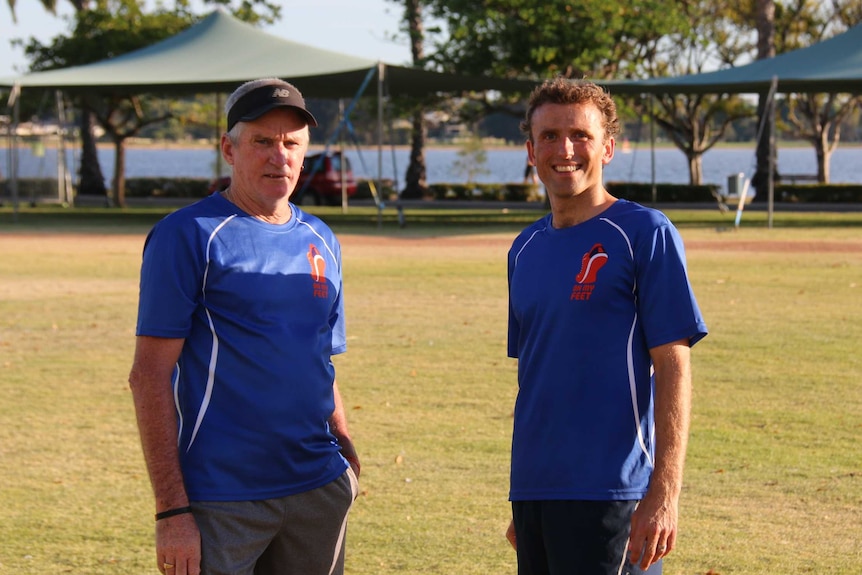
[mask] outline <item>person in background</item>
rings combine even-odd
[[[523,178],[523,184],[526,185],[530,184],[533,185],[537,185],[539,181],[535,168],[528,157],[526,162],[525,167]]]
[[[509,314],[508,355],[518,359],[518,392],[514,415],[510,486],[513,517],[506,536],[516,549],[519,575],[621,574],[660,573],[662,560],[675,546],[678,528],[678,509],[689,426],[691,394],[690,347],[708,333],[687,275],[683,244],[676,229],[662,213],[610,195],[603,185],[603,167],[612,160],[619,124],[613,98],[593,83],[559,78],[545,82],[532,92],[523,126],[528,154],[549,196],[551,212],[528,227],[514,240],[508,255]]]
[[[358,492],[359,462],[349,431],[331,357],[346,351],[341,249],[335,235],[322,221],[289,203],[309,145],[309,127],[318,125],[297,88],[280,79],[266,78],[242,84],[226,101],[227,131],[221,138],[221,153],[234,172],[229,188],[164,217],[149,233],[143,250],[135,356],[129,379],[146,463],[155,498],[156,555],[159,571],[167,575],[327,575],[343,573],[347,515]]]

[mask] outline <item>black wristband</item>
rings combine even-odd
[[[178,515],[182,514],[191,513],[193,509],[189,506],[171,509],[161,512],[155,514],[155,520],[157,521]]]

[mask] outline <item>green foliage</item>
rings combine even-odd
[[[467,183],[472,183],[477,176],[489,173],[486,167],[487,159],[487,152],[481,139],[478,135],[472,134],[469,138],[465,139],[461,144],[457,154],[458,158],[453,165],[453,172],[466,176]]]
[[[517,183],[476,183],[470,184],[438,183],[429,185],[428,192],[430,199],[438,201],[480,201],[529,202],[537,200],[535,185]],[[203,178],[142,177],[126,179],[126,194],[128,198],[149,199],[185,199],[202,198],[209,194],[210,180]],[[775,201],[779,203],[862,203],[862,186],[854,184],[799,185],[776,183],[774,189]],[[713,184],[699,185],[656,183],[657,202],[662,204],[683,203],[713,203],[722,186]],[[57,180],[53,178],[24,178],[18,180],[19,202],[43,203],[57,199]],[[608,182],[604,185],[612,195],[648,205],[653,202],[652,185],[648,183],[624,182]],[[358,180],[355,200],[373,200],[371,188],[372,182],[368,180]],[[392,180],[386,180],[378,192],[384,201],[390,201],[395,193]],[[11,193],[8,180],[0,183],[0,205],[11,202]]]
[[[76,13],[72,34],[56,36],[49,44],[44,45],[32,37],[24,50],[31,62],[31,71],[40,71],[86,64],[113,57],[147,46],[180,32],[194,22],[194,16],[183,10],[169,11],[160,5],[152,12],[144,12],[137,0],[102,0],[89,9]]]
[[[496,0],[482,3],[471,0],[433,0],[426,3],[432,15],[444,21],[449,35],[445,38],[434,38],[436,52],[429,56],[429,60],[441,68],[468,74],[488,74],[505,77],[548,77],[563,74],[573,77],[587,76],[597,78],[623,77],[632,74],[638,61],[655,48],[662,36],[687,25],[675,1],[666,0],[583,0],[575,3],[562,0],[539,2],[528,0]]]
[[[673,202],[715,202],[715,194],[719,194],[720,186],[714,184],[702,185],[694,185],[659,183],[655,184],[656,192],[656,202],[662,203]],[[653,203],[653,187],[650,183],[608,182],[604,186],[612,195],[647,205]]]
[[[862,202],[862,185],[852,184],[826,184],[800,185],[777,183],[774,187],[774,196],[783,202],[798,203],[855,203]]]
[[[441,183],[429,185],[429,193],[434,200],[447,201],[455,200],[466,201],[491,201],[524,202],[531,198],[534,186],[518,183],[485,183],[463,184]]]
[[[202,198],[208,195],[210,180],[203,178],[130,178],[126,180],[126,197],[179,198]]]
[[[282,5],[276,2],[272,2],[265,0],[241,0],[237,3],[236,0],[204,0],[204,4],[221,6],[230,11],[233,15],[239,19],[254,25],[263,24],[272,24],[280,20]]]

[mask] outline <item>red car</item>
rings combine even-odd
[[[291,202],[302,205],[340,205],[342,200],[341,175],[342,157],[341,152],[328,152],[315,154],[306,156],[304,166],[296,187],[291,198]],[[357,184],[350,165],[349,159],[343,158],[345,170],[344,179],[348,198],[354,196],[357,190]],[[209,188],[210,193],[227,188],[230,184],[230,176],[224,176],[213,181]]]

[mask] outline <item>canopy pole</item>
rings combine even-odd
[[[9,174],[10,189],[13,201],[13,222],[17,223],[19,211],[19,187],[18,169],[19,165],[18,158],[18,129],[20,110],[19,106],[21,86],[16,83],[12,87],[7,105],[12,108],[12,121],[10,127],[11,135],[9,139],[10,144],[8,168]]]
[[[774,203],[774,187],[775,157],[777,153],[775,147],[775,113],[776,109],[775,102],[775,97],[777,90],[778,80],[777,76],[773,75],[767,105],[769,119],[769,148],[768,171],[767,185],[768,189],[768,229],[772,229],[773,225]]]
[[[377,129],[378,153],[378,174],[377,183],[378,193],[383,190],[383,109],[384,111],[383,101],[385,74],[385,64],[379,60],[377,67],[378,74],[377,99],[378,108],[377,111],[378,116]],[[378,214],[378,228],[382,228],[382,213],[384,204],[382,199],[377,202]]]
[[[57,134],[58,138],[57,147],[57,174],[58,178],[57,185],[59,204],[65,207],[74,206],[74,195],[72,194],[71,177],[67,164],[66,149],[66,116],[63,95],[60,90],[56,90],[55,93],[59,126]]]
[[[339,137],[338,142],[340,154],[342,159],[340,163],[340,175],[341,200],[342,214],[348,214],[348,197],[346,183],[346,165],[343,132],[339,130]],[[344,122],[344,100],[340,97],[338,100],[338,106],[339,120]]]
[[[215,137],[215,179],[217,180],[222,177],[223,163],[220,144],[222,132],[221,122],[222,120],[222,110],[223,106],[222,101],[222,96],[221,92],[216,92]]]
[[[649,98],[650,104],[650,133],[651,155],[651,194],[654,208],[657,203],[656,165],[656,151],[655,147],[656,141],[656,132],[654,112],[654,102],[655,96],[651,93]]]

